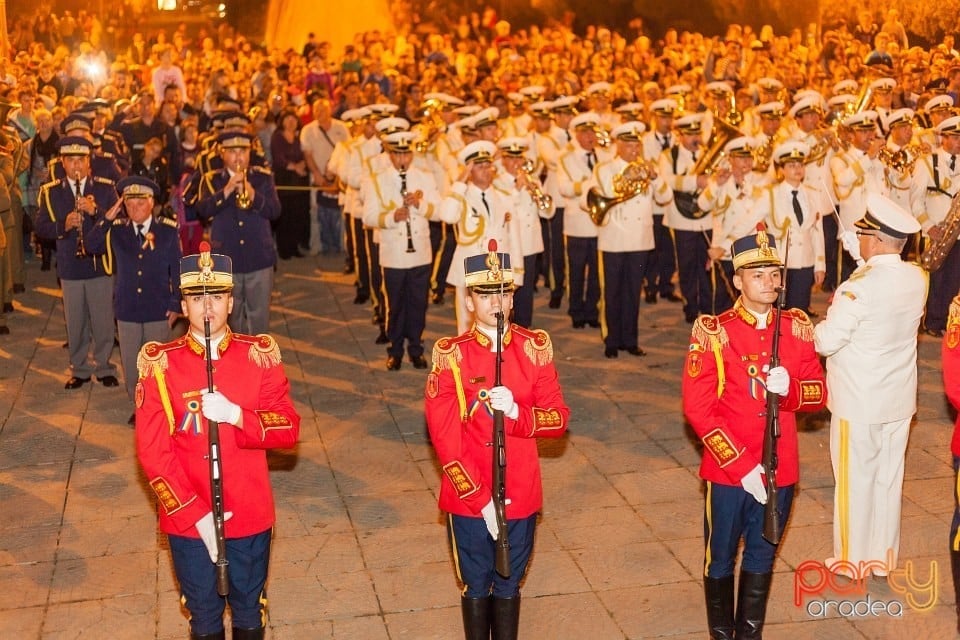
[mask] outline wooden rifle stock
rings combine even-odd
[[[511,573],[510,556],[510,548],[505,511],[506,502],[505,493],[506,454],[505,447],[504,413],[495,409],[493,415],[493,499],[497,524],[499,532],[496,542],[495,565],[496,572],[505,578],[509,578]],[[496,314],[497,320],[497,335],[494,386],[501,386],[502,346],[504,316],[502,311]]]
[[[767,495],[767,501],[765,505],[762,537],[772,544],[779,544],[782,534],[782,529],[778,511],[778,490],[776,482],[776,472],[779,465],[777,447],[781,433],[780,428],[779,407],[780,395],[766,390],[766,421],[763,444],[762,465],[764,470]],[[771,344],[771,354],[769,369],[780,366],[779,349],[781,334],[781,320],[786,290],[787,259],[789,250],[789,231],[785,237],[785,243],[781,284],[779,288],[774,317],[774,329]]]
[[[208,452],[210,472],[211,502],[217,551],[216,571],[217,589],[219,595],[224,596],[229,595],[228,562],[226,556],[224,521],[225,523],[223,496],[221,451],[218,422],[208,419]],[[206,360],[208,392],[212,393],[214,389],[211,349],[210,323],[208,318],[204,318],[204,323]]]

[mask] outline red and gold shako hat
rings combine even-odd
[[[487,253],[470,256],[464,259],[465,281],[465,286],[481,293],[509,292],[513,290],[513,273],[511,267],[509,253],[497,253],[497,244],[495,240],[490,240]]]
[[[229,256],[210,253],[210,244],[204,241],[200,245],[200,253],[183,257],[180,262],[180,290],[185,295],[204,293],[219,293],[231,291],[233,287],[232,266],[232,261]]]
[[[735,270],[743,268],[756,268],[770,266],[783,266],[776,249],[774,238],[766,232],[766,226],[762,223],[758,223],[754,234],[748,235],[735,241],[732,246],[732,256],[733,266]]]

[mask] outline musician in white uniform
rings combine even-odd
[[[917,331],[923,312],[926,293],[926,277],[919,267],[901,260],[900,253],[908,235],[919,231],[919,222],[887,198],[873,192],[866,197],[864,217],[856,222],[857,246],[851,247],[862,264],[838,287],[824,321],[814,328],[816,351],[826,357],[828,402],[831,418],[831,456],[836,483],[835,491],[833,555],[825,563],[836,573],[861,578],[860,567],[876,576],[885,576],[897,565],[904,455],[917,400]]]
[[[496,240],[499,252],[511,254],[511,264],[523,265],[519,236],[519,225],[512,223],[512,201],[508,194],[494,187],[493,161],[497,150],[495,143],[484,140],[477,140],[465,146],[457,156],[465,168],[459,179],[451,186],[450,191],[441,202],[438,215],[443,221],[456,227],[457,244],[447,277],[447,282],[456,288],[456,304],[457,334],[464,333],[473,325],[473,318],[465,304],[466,291],[463,267],[465,257],[488,252],[489,240]],[[523,282],[523,273],[514,269],[514,282],[520,286]]]
[[[440,198],[433,175],[411,165],[416,133],[402,131],[384,135],[383,142],[390,164],[376,168],[362,186],[363,220],[365,226],[379,230],[379,258],[385,291],[387,315],[385,329],[388,340],[386,369],[400,370],[404,352],[404,342],[411,363],[418,369],[428,368],[421,339],[425,325],[432,256],[430,241],[429,220],[436,211]]]

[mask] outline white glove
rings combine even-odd
[[[488,531],[493,539],[496,540],[499,534],[499,529],[496,518],[495,507],[493,499],[492,499],[481,509],[481,513],[485,522]]]
[[[859,240],[854,231],[845,231],[840,234],[840,240],[843,247],[854,260],[861,266],[864,262],[859,247]]]
[[[242,410],[240,406],[229,401],[222,393],[217,391],[204,393],[202,397],[202,414],[210,420],[223,423],[228,423],[232,425],[237,425],[240,421],[242,414]]]
[[[763,466],[759,463],[755,468],[744,476],[741,480],[741,484],[745,491],[751,494],[758,503],[765,504],[767,500],[767,494],[765,484],[763,478]]]
[[[780,366],[769,369],[769,365],[765,365],[763,370],[767,373],[765,384],[768,391],[781,396],[785,396],[789,394],[790,378],[788,371],[784,367]]]
[[[517,418],[519,414],[519,406],[515,403],[512,391],[508,388],[504,386],[498,386],[490,389],[490,404],[493,409],[502,411],[506,417],[513,419]]]
[[[208,552],[211,562],[216,563],[218,554],[217,549],[213,513],[209,512],[194,524]],[[224,512],[224,522],[232,518],[232,512]]]

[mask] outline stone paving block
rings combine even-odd
[[[589,582],[592,589],[598,591],[670,582],[690,578],[683,566],[662,542],[649,542],[647,543],[627,543],[600,549],[587,549],[571,551],[573,558]]]
[[[112,598],[92,598],[77,602],[69,602],[51,605],[45,615],[42,637],[46,640],[99,640],[108,635],[111,639],[122,640],[141,640],[147,635],[153,637],[156,624],[154,611],[155,596],[151,593],[146,594]]]
[[[645,439],[622,443],[612,444],[592,442],[585,439],[577,442],[577,450],[587,457],[592,464],[601,472],[607,474],[620,474],[640,470],[649,471],[660,469],[673,468],[684,465],[670,455],[658,441],[651,439]]]
[[[538,528],[538,537],[541,531],[550,531],[562,548],[569,550],[598,549],[628,543],[649,542],[656,539],[651,530],[633,508],[626,506],[615,506],[603,508],[591,508],[574,511],[554,512],[551,517],[543,517]]]
[[[443,561],[420,564],[409,563],[403,566],[369,570],[371,575],[380,605],[385,614],[426,609],[437,609],[460,604],[460,586],[457,580],[452,561]]]
[[[385,529],[373,529],[357,532],[366,565],[370,569],[376,569],[448,561],[450,557],[445,524],[440,523],[438,517],[438,522],[434,524],[402,525]]]
[[[59,543],[60,550],[66,550],[70,557],[81,558],[91,558],[154,551],[156,546],[155,533],[157,527],[155,515],[145,509],[141,515],[112,517],[106,519],[77,522],[65,521],[63,530]]]
[[[640,514],[642,518],[658,538],[665,540],[680,537],[687,537],[691,535],[702,535],[704,506],[702,500],[680,501],[669,503],[657,503],[645,505]]]
[[[436,523],[438,515],[435,497],[430,490],[413,490],[398,493],[380,494],[348,495],[344,498],[353,526],[363,530],[386,528],[402,525]]]
[[[182,640],[189,637],[189,626],[187,614],[180,603],[180,592],[172,589],[173,583],[159,585],[156,597],[155,613],[156,617],[156,638],[164,640]]]
[[[338,495],[336,482],[327,464],[323,445],[318,440],[309,442],[301,442],[293,452],[284,452],[281,456],[276,452],[268,453],[268,461],[271,471],[271,479],[274,489],[274,495],[277,500],[289,497],[305,496],[318,497],[333,497]]]
[[[41,627],[43,623],[46,606],[37,606],[12,609],[0,609],[0,629],[7,630],[7,633],[16,633],[18,638],[41,638]]]
[[[424,609],[406,612],[388,614],[384,616],[388,633],[391,640],[448,640],[452,638],[457,638],[463,635],[459,601],[456,606],[446,607],[438,609]],[[521,613],[522,620],[526,613]]]
[[[56,565],[52,560],[43,562],[28,562],[19,564],[0,566],[0,582],[4,589],[4,596],[0,601],[0,610],[11,610],[41,606],[47,602],[49,595],[51,582]]]
[[[364,566],[360,548],[352,531],[343,531],[330,534],[286,536],[277,531],[272,539],[270,567],[271,578],[282,580],[293,577],[308,577],[320,574],[350,573],[362,570]]]
[[[598,508],[603,507],[626,505],[623,498],[603,475],[590,466],[583,466],[575,474],[553,479],[544,489],[544,502],[545,510],[565,512],[582,508],[587,505]]]
[[[344,509],[342,498],[338,497],[327,498],[302,495],[277,500],[275,506],[277,517],[276,529],[279,535],[315,535],[320,533],[341,532],[351,529],[348,515]]]
[[[848,621],[841,619],[826,619],[828,620],[785,623],[775,623],[767,624],[764,629],[764,636],[773,640],[868,640],[885,636],[869,636],[865,635]]]
[[[822,561],[832,554],[832,517],[831,520],[820,524],[798,525],[789,524],[784,533],[781,543],[777,561],[779,566],[794,568],[808,561]]]
[[[61,528],[59,522],[45,525],[13,527],[0,529],[0,566],[21,564],[33,562],[50,562],[55,559]]]
[[[27,418],[6,422],[3,428],[3,439],[4,445],[0,450],[0,469],[4,469],[37,464],[64,464],[72,460],[76,447],[76,427],[58,427],[57,424],[69,425],[72,417],[53,413],[48,415],[42,420]]]
[[[271,619],[281,621],[287,624],[302,624],[327,619],[343,619],[380,614],[380,607],[370,575],[365,570],[351,573],[326,574],[275,581],[271,580],[267,589]]]
[[[547,596],[557,594],[573,594],[590,592],[591,588],[574,558],[572,552],[564,550],[556,550],[545,541],[538,530],[537,545],[531,558],[521,590],[524,598]]]
[[[643,470],[629,473],[610,474],[609,479],[630,505],[646,505],[661,502],[694,501],[700,498],[700,482],[695,471],[682,467],[647,471]]]
[[[688,538],[676,538],[662,541],[669,552],[684,568],[688,575],[698,579],[703,575],[704,567],[704,540],[702,534],[701,536]],[[677,578],[679,579],[684,576],[678,574]]]
[[[626,638],[637,639],[653,638],[672,634],[697,632],[704,638],[706,627],[706,618],[702,608],[703,596],[701,583],[688,580],[681,582],[667,583],[598,591],[597,595],[613,620],[623,631]],[[690,603],[698,603],[696,608],[691,607]]]
[[[124,458],[86,459],[79,460],[72,466],[65,511],[66,518],[76,519],[78,514],[99,513],[99,517],[95,518],[135,516],[141,514],[155,502],[154,494],[147,486],[145,477],[135,458],[131,457]]]
[[[415,461],[408,456],[404,447],[400,445],[378,447],[346,454],[339,452],[330,452],[331,467],[334,473],[338,487],[343,494],[350,495],[374,494],[379,495],[424,489],[427,483]]]
[[[668,456],[678,464],[682,466],[699,468],[702,456],[702,446],[697,442],[683,434],[670,437],[659,437],[651,439],[665,451]]]
[[[74,552],[68,549],[60,549],[50,589],[50,603],[62,603],[85,600],[108,599],[135,594],[154,593],[157,584],[151,577],[157,574],[157,558],[154,552],[129,553],[120,555],[81,558]]]
[[[354,618],[327,620],[288,625],[271,625],[266,637],[276,640],[337,640],[342,639],[389,640],[385,622],[380,616],[359,616]]]

